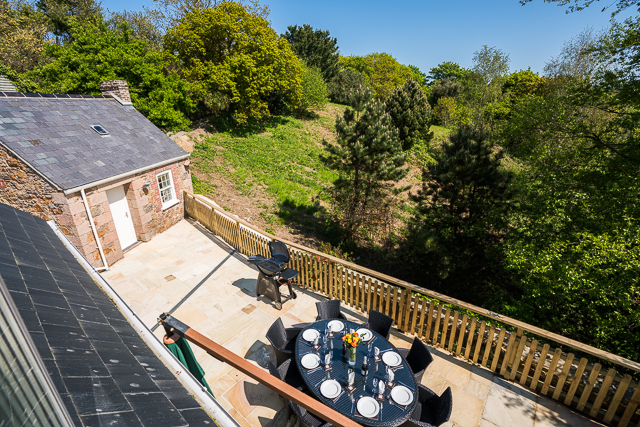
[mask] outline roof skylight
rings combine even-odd
[[[96,131],[99,135],[104,136],[110,135],[109,134],[109,132],[101,126],[99,125],[92,125],[91,128]]]

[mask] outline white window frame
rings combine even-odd
[[[172,171],[168,170],[156,174],[156,181],[158,188],[159,192],[160,200],[162,204],[162,210],[165,210],[179,203],[179,201],[176,195],[174,183],[173,184]],[[160,176],[168,174],[169,178],[170,188],[172,199],[166,202],[163,201],[162,194],[162,190],[163,190],[160,186]]]

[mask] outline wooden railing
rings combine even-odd
[[[471,362],[476,363],[507,379],[518,383],[610,425],[624,427],[638,423],[640,415],[637,410],[640,402],[640,388],[628,373],[620,375],[615,367],[640,372],[640,364],[548,331],[360,266],[283,239],[278,239],[288,244],[291,254],[290,267],[300,271],[298,278],[299,285],[331,298],[339,299],[349,306],[366,313],[373,308],[394,318],[396,327],[402,332],[416,336],[433,345],[444,349]],[[269,257],[268,242],[275,237],[228,213],[204,196],[185,193],[185,212],[246,256],[258,254]],[[603,370],[600,361],[607,361],[611,368]],[[569,350],[594,357],[577,357]],[[485,319],[496,319],[492,323]]]

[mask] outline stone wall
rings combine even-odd
[[[57,190],[47,181],[28,166],[9,152],[4,147],[0,146],[0,202],[11,206],[15,208],[32,214],[47,221],[54,219],[59,225],[62,231],[68,236],[72,236],[74,232],[66,198],[62,197],[56,197]]]
[[[189,167],[189,160],[186,160],[85,190],[92,217],[107,261],[109,265],[124,257],[123,249],[120,244],[108,201],[106,191],[122,185],[125,192],[138,240],[147,241],[157,234],[161,233],[179,221],[184,217],[183,190],[193,192]],[[97,268],[103,265],[80,192],[68,195],[56,189],[28,166],[0,146],[0,202],[7,204],[47,220],[53,219],[75,247]],[[156,175],[167,170],[171,170],[176,196],[180,202],[163,211]]]
[[[193,192],[189,167],[189,161],[185,160],[160,168],[140,173],[136,175],[85,190],[92,214],[103,248],[108,263],[112,264],[124,256],[123,250],[117,237],[117,233],[105,191],[123,185],[136,235],[140,241],[147,241],[157,234],[161,233],[182,219],[184,215],[183,190]],[[175,205],[163,210],[156,175],[167,170],[171,170],[176,196],[180,202]],[[96,266],[102,265],[92,235],[87,235],[81,242],[85,256]],[[84,228],[84,224],[80,223],[76,226]]]

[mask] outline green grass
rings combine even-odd
[[[319,160],[323,150],[317,143],[318,136],[306,131],[303,121],[292,117],[280,117],[257,129],[228,129],[196,145],[192,157],[196,171],[207,176],[214,171],[220,173],[232,183],[242,193],[248,195],[254,194],[253,188],[261,187],[275,201],[276,211],[269,213],[262,213],[264,219],[269,223],[280,224],[294,219],[298,214],[313,215],[319,210],[318,196],[325,187],[336,178],[336,174],[325,167]],[[194,192],[213,190],[200,183],[204,180],[194,180]]]

